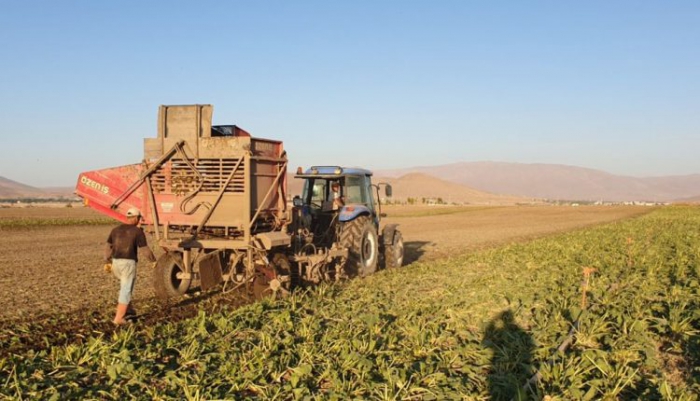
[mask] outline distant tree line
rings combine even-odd
[[[422,198],[414,197],[409,197],[404,200],[400,199],[383,199],[381,203],[391,205],[391,204],[398,205],[404,204],[413,205],[423,204],[432,205],[447,205],[448,203],[444,201],[444,199],[440,197],[436,198],[432,198],[420,197]]]

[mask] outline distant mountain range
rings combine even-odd
[[[74,188],[70,187],[62,187],[38,188],[27,185],[2,177],[0,177],[0,198],[3,199],[28,198],[74,198],[73,194]]]
[[[492,194],[470,188],[464,185],[439,179],[430,175],[419,173],[409,173],[397,178],[393,177],[385,177],[374,175],[373,183],[389,183],[392,187],[393,193],[391,199],[395,201],[405,202],[410,198],[416,199],[418,203],[428,203],[441,201],[449,204],[454,203],[484,205],[510,205],[526,203],[542,203],[530,198],[515,196]],[[288,174],[288,192],[291,196],[300,195],[303,189],[303,180],[295,179],[293,174]],[[379,193],[384,199],[384,189]]]
[[[680,176],[648,177],[643,178],[617,175],[598,170],[571,166],[551,164],[532,164],[493,162],[464,162],[445,165],[375,171],[374,182],[387,181],[393,185],[395,199],[416,198],[441,198],[446,202],[481,204],[508,204],[532,202],[533,198],[538,199],[580,201],[613,201],[700,202],[700,174]],[[37,188],[0,177],[0,198],[37,198],[72,197],[74,188]],[[289,174],[289,195],[300,194],[303,183]]]
[[[525,197],[493,194],[476,190],[464,185],[439,179],[428,174],[416,173],[409,173],[397,178],[391,177],[374,176],[372,180],[375,183],[386,183],[391,185],[393,192],[391,200],[405,202],[410,198],[414,198],[419,203],[428,203],[441,201],[449,204],[454,203],[478,205],[512,205],[526,203],[541,203],[541,201]],[[289,174],[287,178],[287,191],[291,196],[300,195],[303,188],[304,180],[294,178],[294,174]],[[384,189],[379,193],[384,198]]]
[[[416,198],[421,203],[424,197],[427,202],[441,201],[445,203],[455,203],[489,205],[510,205],[522,203],[532,203],[537,201],[531,198],[517,196],[493,194],[482,191],[476,190],[465,185],[447,181],[422,173],[410,173],[397,178],[378,177],[373,181],[378,182],[384,182],[391,184],[393,192],[393,198],[402,201],[410,197]]]
[[[694,199],[700,196],[700,174],[680,176],[651,177],[641,178],[617,175],[598,170],[571,166],[550,164],[532,164],[493,162],[463,162],[453,164],[380,171],[374,172],[379,176],[399,177],[411,173],[420,173],[430,175],[448,181],[468,186],[475,189],[496,194],[513,195],[554,200],[623,201],[659,201],[664,202]]]

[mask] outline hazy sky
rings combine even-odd
[[[634,176],[700,173],[700,2],[640,1],[533,2],[427,1],[180,1],[4,1],[0,3],[0,176],[36,186],[72,186],[81,171],[141,162],[143,138],[156,136],[156,113],[160,104],[213,103],[215,124],[237,124],[256,136],[284,140],[292,166],[318,164],[356,165],[376,169],[446,164],[461,161],[495,161],[569,164]]]

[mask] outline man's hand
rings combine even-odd
[[[139,248],[142,252],[142,253],[149,262],[156,262],[157,259],[156,258],[154,254],[148,246],[144,246],[144,247]]]

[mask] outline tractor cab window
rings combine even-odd
[[[303,193],[304,195],[304,203],[310,206],[314,210],[320,212],[330,212],[339,210],[345,204],[344,199],[344,191],[342,187],[342,179],[328,179],[319,178],[305,180]],[[332,189],[334,184],[340,184],[337,194]]]
[[[304,185],[304,197],[305,203],[315,208],[323,208],[328,203],[333,201],[333,194],[331,188],[332,182],[340,182],[341,186],[340,193],[343,199],[344,205],[355,204],[361,204],[371,208],[374,208],[374,197],[371,191],[371,187],[369,184],[369,178],[364,176],[347,176],[338,180],[329,180],[320,178],[307,180]]]
[[[374,211],[377,204],[376,195],[375,191],[372,185],[370,177],[364,177],[365,187],[367,191],[368,195],[368,204],[367,204],[370,209]]]
[[[305,186],[313,182],[313,185],[310,196],[309,204],[320,208],[326,198],[326,191],[327,181],[318,179],[311,181],[312,180],[307,181]]]
[[[369,205],[367,189],[365,185],[364,177],[360,176],[347,176],[345,180],[345,200],[346,204],[364,204]]]

